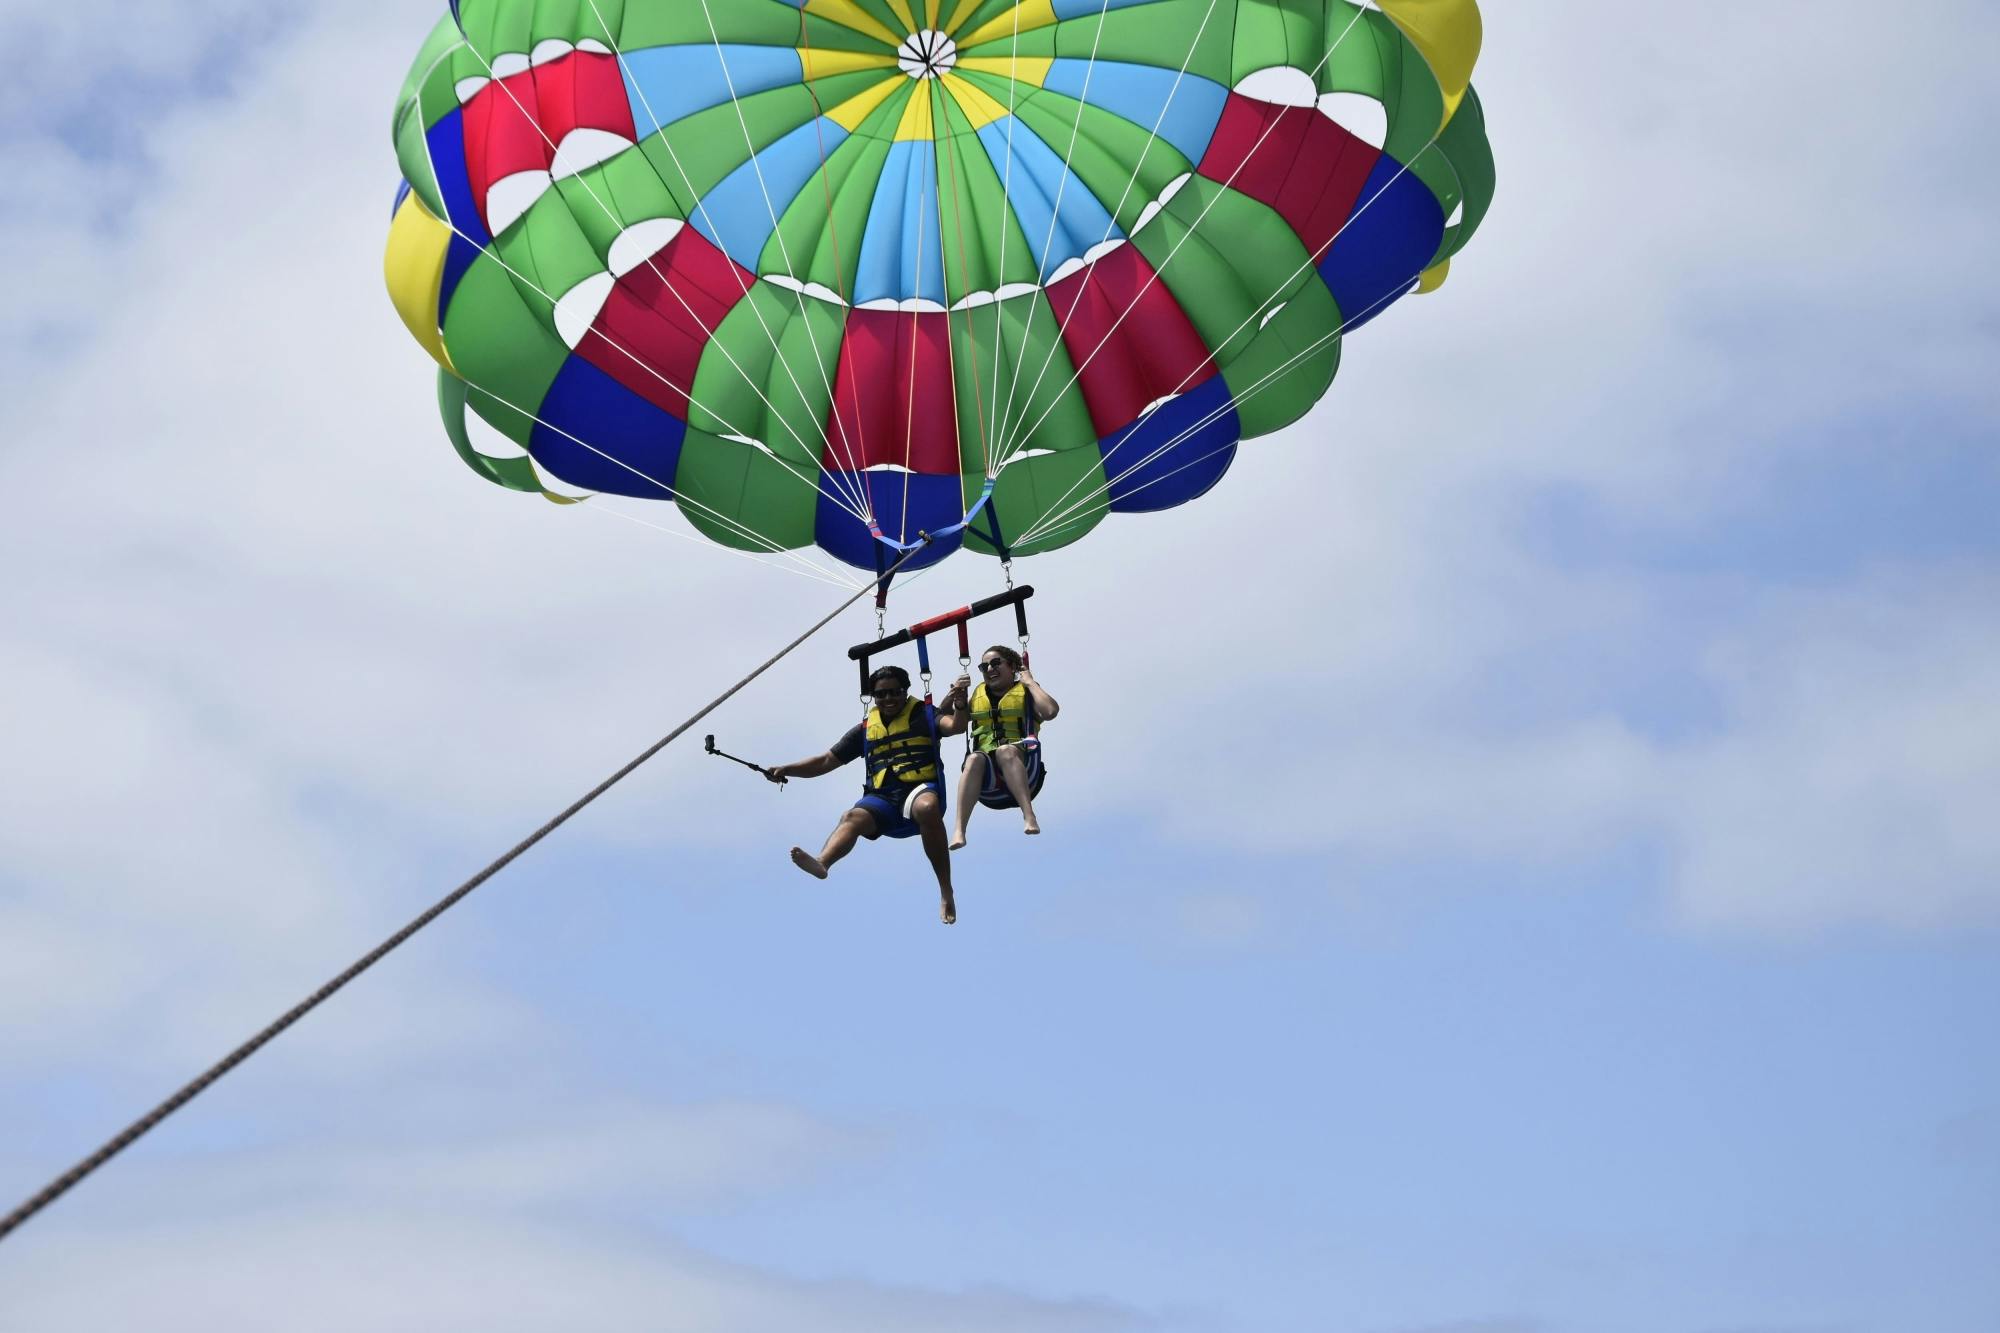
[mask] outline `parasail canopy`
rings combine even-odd
[[[659,0],[461,0],[429,36],[406,82],[393,129],[403,177],[386,257],[391,294],[409,329],[438,362],[446,426],[465,461],[497,484],[561,499],[595,491],[675,502],[707,537],[747,551],[819,548],[876,571],[931,533],[910,568],[962,549],[1021,556],[1075,542],[1113,513],[1161,509],[1197,498],[1230,467],[1239,441],[1298,421],[1332,383],[1343,336],[1409,292],[1435,289],[1486,213],[1495,177],[1472,73],[1481,31],[1471,0]],[[466,431],[469,409],[519,449],[504,456]]]

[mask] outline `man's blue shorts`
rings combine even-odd
[[[940,814],[944,813],[946,798],[941,780],[933,780],[909,788],[899,797],[891,799],[871,793],[863,794],[854,807],[869,812],[874,819],[876,832],[864,836],[872,838],[883,836],[899,839],[918,835],[921,830],[910,813],[918,797],[926,791],[935,792],[939,798]]]
[[[988,754],[984,779],[978,800],[981,805],[993,809],[1007,809],[1018,808],[1018,804],[1006,787],[997,764]],[[1026,768],[1030,799],[1040,794],[1045,775],[1040,744],[1031,738],[1028,742],[1018,743]]]

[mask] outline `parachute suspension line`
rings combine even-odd
[[[1400,296],[1407,288],[1398,288],[1376,299],[1370,305],[1312,341],[1266,373],[1221,407],[1213,408],[1136,461],[1122,468],[1082,497],[1062,507],[1056,526],[1050,526],[1054,505],[1037,523],[1034,531],[1039,537],[1074,525],[1063,521],[1108,491],[1115,483],[1149,465],[1269,387],[1331,341],[1337,341],[1354,322],[1368,318]],[[1239,442],[1233,440],[1132,488],[1127,494],[1134,494],[1234,447]]]
[[[1116,204],[1110,211],[1107,226],[1098,244],[1110,241],[1112,231],[1117,228],[1117,220],[1139,179],[1151,150],[1158,140],[1160,130],[1184,82],[1188,70],[1219,0],[1210,0],[1202,21],[1197,28],[1158,115],[1150,128],[1147,141],[1135,160],[1133,171]],[[1067,318],[1061,320],[1061,326],[1066,326]]]
[[[899,541],[908,533],[908,516],[913,466],[916,374],[920,327],[919,312],[923,296],[925,230],[919,226],[917,230],[916,279],[912,308],[907,312],[910,342],[902,485],[902,510],[899,522]],[[926,191],[918,193],[919,200],[927,192],[935,206],[936,200],[935,180],[928,183]],[[934,153],[925,166],[934,175]],[[940,252],[940,274],[943,274],[943,258]],[[949,331],[949,320],[947,312],[947,335]]]
[[[633,74],[623,53],[614,39],[613,54],[629,87],[636,91],[653,125],[654,134],[667,152],[696,210],[719,238],[722,234],[707,209],[705,199],[695,188],[671,140],[653,108],[643,86]],[[802,402],[807,398],[789,358],[785,355],[777,337],[761,309],[751,297],[751,285],[740,276],[742,269],[731,260],[732,270],[738,272],[738,284],[741,294],[771,346],[776,360],[783,369],[788,380]],[[839,493],[838,497],[829,493],[827,497],[864,524],[871,521],[868,497],[864,486],[858,481],[834,481],[830,478],[830,488],[823,488],[815,482],[814,491],[824,494],[830,489]],[[764,391],[719,341],[716,345],[763,403],[767,411],[803,449],[811,453],[798,433],[780,413]],[[650,256],[646,262],[648,266],[682,305],[689,315],[712,338],[715,330],[709,330],[694,313],[680,293],[660,275]],[[825,453],[833,452],[833,444],[823,422],[815,422]],[[671,196],[675,193],[649,155],[640,153],[653,168],[655,177]],[[589,0],[593,14],[609,37],[611,30],[595,0]],[[842,436],[843,451],[852,471],[858,474],[859,469],[853,465],[852,449],[847,447],[843,429]],[[803,317],[803,294],[799,298]],[[811,323],[807,320],[807,332],[811,334]],[[823,363],[821,371],[823,381],[825,374]],[[723,72],[728,77],[726,63]],[[817,338],[813,344],[817,351]],[[789,275],[789,258],[787,264]]]
[[[597,450],[587,442],[541,419],[534,414],[509,401],[485,387],[466,380],[470,387],[508,408],[524,418],[559,434],[613,462],[652,484],[660,487],[679,502],[693,505],[698,508],[708,508],[700,503],[674,493],[669,485]],[[703,403],[644,360],[613,340],[600,334],[607,346],[625,356],[668,387],[682,393],[692,406],[699,407],[729,430],[741,434],[731,422],[719,412]],[[490,249],[486,253],[520,286],[532,291],[553,307],[554,299],[531,279],[508,264]],[[769,452],[769,456],[787,473],[819,494],[820,489],[816,481],[806,477],[774,452]],[[444,223],[455,235],[465,239],[470,243],[471,239],[449,219],[443,219]],[[710,511],[718,520],[734,524],[736,521],[717,511]],[[828,497],[848,512],[854,514],[838,497]],[[784,549],[773,543],[770,548],[775,552]],[[749,535],[751,530],[746,527],[742,530]]]
[[[1063,155],[1063,173],[1053,203],[1043,246],[1037,261],[1036,280],[1042,297],[1031,308],[1023,336],[1023,351],[1028,348],[1035,318],[1044,304],[1049,304],[1046,294],[1048,262],[1056,230],[1061,220],[1061,209],[1068,182],[1073,174],[1072,165],[1075,150],[1079,141],[1081,122],[1086,111],[1110,0],[1101,0],[1099,15],[1073,122],[1071,138]],[[1006,405],[1000,416],[1002,438],[1006,437],[1019,382],[1020,363],[1017,359],[1011,375]],[[1032,389],[1030,402],[1022,408],[1024,417],[1032,405]],[[1004,457],[999,466],[1003,468],[1008,460]]]
[[[678,726],[535,831],[204,1072],[199,1075],[0,1220],[1,1241],[318,1007],[547,837],[772,668],[868,594],[865,587],[842,600],[839,605]],[[898,567],[925,543],[900,557]]]
[[[992,382],[994,389],[994,415],[987,426],[987,436],[995,441],[996,454],[1000,443],[999,394],[1002,354],[1005,344],[1004,298],[1007,255],[1007,228],[1011,213],[1011,180],[1014,152],[1018,79],[1011,76],[1019,70],[1021,5],[1015,5],[1012,12],[1013,24],[1010,76],[1008,80],[1008,106],[1005,169],[1003,175],[1003,193],[995,224],[995,252],[1000,256],[995,285],[995,338]],[[987,466],[988,479],[997,479],[1000,466],[989,456]]]
[[[842,303],[841,327],[843,340],[852,305],[845,284],[845,269],[824,141],[824,111],[812,78],[806,77],[805,86],[814,106],[820,177],[823,188],[828,232],[832,248],[836,292]],[[866,443],[866,415],[858,410],[860,398],[855,368],[845,355],[843,346],[837,358],[836,376],[843,374],[851,401],[856,402],[855,427],[859,458],[849,449],[845,458],[861,489],[864,508],[868,502],[865,482],[858,480],[866,474],[864,464],[868,454]],[[802,8],[800,15],[800,39],[807,63],[813,59],[807,16]],[[847,443],[845,425],[839,420],[837,392],[831,410],[844,447]]]
[[[1115,206],[1109,212],[1106,228],[1098,244],[1107,243],[1118,224],[1118,218],[1141,174],[1174,100],[1184,83],[1186,74],[1219,1],[1210,0],[1204,16],[1193,37],[1167,96],[1150,130],[1146,144],[1136,157],[1132,173]],[[1058,316],[1056,334],[1032,385],[1023,411],[1024,417],[1059,351],[1067,345],[1062,340],[1071,319],[1081,301],[1072,304],[1069,312]],[[1003,442],[1003,461],[1009,447]],[[1087,267],[1094,267],[1096,260],[1087,260]]]
[[[718,239],[724,234],[707,210],[705,199],[696,189],[671,140],[653,108],[643,86],[635,76],[618,42],[613,38],[613,27],[605,19],[596,0],[588,0],[593,14],[606,36],[613,39],[612,52],[626,85],[636,93],[652,124],[653,135],[665,149],[676,171],[680,174],[687,198],[693,202],[694,210]],[[762,402],[770,416],[777,421],[804,451],[813,452],[779,411],[753,376],[744,368],[721,342],[714,339],[715,329],[710,329],[657,266],[657,256],[648,256],[644,262],[646,267],[676,299],[688,315],[703,331]],[[751,296],[751,282],[742,276],[744,269],[731,258],[729,262],[731,270],[736,274],[739,291],[771,346],[774,360],[782,367],[787,379],[802,401],[808,399],[792,365],[764,314]],[[841,506],[860,521],[869,522],[867,495],[842,488],[847,502]],[[611,220],[623,227],[624,221],[596,195],[582,176],[577,176],[593,199]],[[641,149],[640,154],[652,169],[655,177],[671,197],[679,198],[650,156]],[[831,451],[833,445],[823,423],[816,423],[823,451]],[[539,123],[529,116],[544,141],[548,142],[548,136]],[[528,115],[515,97],[515,105]],[[817,492],[822,490],[815,480],[814,487]]]
[[[653,134],[664,148],[683,182],[687,195],[692,202],[696,211],[719,239],[723,234],[722,229],[718,227],[707,209],[704,196],[694,188],[692,181],[661,121],[651,106],[643,84],[636,78],[622,50],[622,46],[612,34],[612,26],[604,17],[596,0],[588,0],[593,15],[612,43],[612,53],[619,65],[621,73],[628,87],[637,94],[653,127]],[[738,285],[740,293],[751,307],[752,311],[772,348],[774,357],[783,368],[794,390],[803,400],[805,396],[790,360],[785,354],[778,339],[761,311],[750,298],[751,294],[751,285],[740,276],[741,266],[735,264],[732,258],[731,267],[739,270]],[[776,409],[762,392],[757,390],[757,386],[746,371],[736,364],[732,356],[731,363],[758,394],[767,408],[774,416],[778,415]],[[731,94],[732,104],[736,101],[734,86],[718,41],[717,46],[718,60]],[[652,157],[641,150],[641,154],[649,166],[654,166],[655,177],[671,196],[675,193],[663,174],[654,165]],[[752,167],[757,173],[761,189],[763,181],[754,146],[751,146]],[[823,445],[831,449],[832,441],[827,435],[822,424],[819,429]],[[650,256],[646,262],[649,268],[665,282],[664,275],[659,275]],[[787,275],[792,276],[788,253],[785,257]],[[855,497],[862,508],[865,508],[865,497]],[[712,336],[714,331],[703,325],[704,331]],[[769,201],[768,191],[764,191],[768,211]],[[787,428],[789,433],[797,440],[797,433]],[[736,104],[740,122],[741,118],[740,104]],[[781,233],[779,236],[781,251],[784,244]],[[712,35],[715,29],[711,18],[710,24]],[[817,110],[818,103],[815,95],[814,104]],[[822,365],[822,378],[824,382],[824,369]],[[746,128],[746,144],[748,144],[748,137]],[[687,312],[693,317],[692,309]],[[777,231],[774,218],[774,232]],[[803,305],[800,310],[803,316]],[[687,302],[683,301],[684,309]]]
[[[692,407],[697,407],[726,427],[729,431],[747,439],[753,438],[747,433],[741,430],[719,412],[705,404],[695,397],[691,386],[683,387],[645,359],[602,332],[593,330],[596,336],[612,349],[625,357],[647,374],[686,399]],[[729,352],[727,347],[718,342],[714,344],[743,378],[745,382],[802,450],[810,451],[810,447],[778,412],[763,391]],[[517,286],[529,290],[549,304],[552,312],[558,303],[556,297],[544,289],[531,278],[512,266],[501,256],[496,248],[486,248],[483,252],[514,280]],[[714,333],[701,320],[688,303],[650,260],[645,261],[650,271],[660,278],[664,289],[673,295],[691,319],[707,333]],[[452,233],[472,244],[477,244],[449,216],[442,220]],[[434,185],[442,191],[441,180],[426,140],[426,162],[432,170]],[[863,515],[841,497],[827,497],[858,519],[865,519]],[[817,493],[822,493],[817,480],[799,477]],[[466,48],[484,63],[484,57],[467,44]],[[515,104],[525,117],[528,113],[515,98]],[[786,471],[793,471],[793,475],[799,475],[786,464]],[[497,396],[482,388],[481,392],[487,392],[498,400]],[[777,458],[776,452],[770,452],[773,459]],[[546,143],[548,138],[544,133],[543,138]],[[414,99],[406,106],[416,103]],[[619,220],[613,215],[614,222]],[[774,337],[773,346],[777,346]]]
[[[1287,279],[1283,280],[1273,295],[1262,303],[1217,345],[1225,345],[1246,327],[1251,320],[1258,317],[1303,274],[1309,270],[1317,261],[1319,255],[1323,255],[1339,237],[1340,232],[1336,232],[1316,254],[1308,257],[1308,262],[1297,269]],[[1385,296],[1376,300],[1360,315],[1344,317],[1339,325],[1328,334],[1315,339],[1308,350],[1312,350],[1324,345],[1330,340],[1338,337],[1356,320],[1379,309],[1408,291],[1410,283],[1414,283],[1422,275],[1421,270],[1412,275],[1407,283],[1394,289]],[[1355,220],[1385,192],[1410,168],[1406,166],[1400,170],[1350,217],[1347,224],[1343,224],[1341,232]],[[1167,444],[1154,449],[1145,459],[1117,474],[1121,477],[1159,456],[1174,444],[1188,437],[1188,431],[1184,430]],[[1233,396],[1231,402],[1221,409],[1214,410],[1204,416],[1197,426],[1204,425],[1212,422],[1228,412],[1232,407],[1246,399],[1247,395]],[[1135,297],[1133,306],[1128,306],[1127,310],[1121,314],[1103,340],[1084,363],[1086,367],[1096,354],[1107,343],[1117,327],[1136,305],[1139,297]],[[1137,436],[1136,432],[1122,440],[1105,453],[1105,460],[1108,465],[1112,455],[1116,453]],[[1085,479],[1078,479],[1051,507],[1051,511],[1056,507],[1062,505],[1077,489]],[[1194,377],[1191,372],[1177,384],[1171,393],[1179,394]],[[1093,487],[1089,494],[1100,494],[1108,490],[1112,480],[1108,480]],[[1421,158],[1424,151],[1428,151],[1432,144],[1426,144],[1425,148],[1412,156],[1412,163]],[[1295,356],[1284,363],[1284,368],[1288,369],[1294,366],[1300,357]],[[1077,373],[1080,378],[1082,367]],[[1139,295],[1143,297],[1144,287]],[[1176,467],[1175,472],[1183,470]],[[1190,228],[1189,237],[1193,234]],[[1269,374],[1264,379],[1270,379]]]
[[[761,170],[761,156],[748,128],[747,121],[724,51],[708,0],[701,0],[704,15],[710,30],[717,59],[750,156],[749,160],[772,224],[772,233],[777,242],[782,263],[791,282],[801,321],[811,342],[822,384],[827,394],[835,431],[841,436],[843,456],[851,469],[857,472],[862,470],[857,464],[852,446],[847,442],[845,428],[840,419],[836,404],[837,398],[823,358],[819,356],[819,342],[806,309],[804,292],[789,252],[789,248],[765,179]],[[819,136],[821,173],[825,174],[823,129],[819,125],[819,103],[815,92],[812,97],[816,132]],[[800,10],[800,24],[802,35],[807,25],[806,14]],[[864,486],[863,507],[866,503]],[[802,75],[810,72],[802,69]]]
[[[969,298],[971,281],[956,167],[955,141],[949,157],[951,198],[961,273],[962,300],[969,363],[975,394],[975,419],[979,433],[982,475],[994,476],[987,432],[977,344],[976,324]],[[947,308],[946,323],[947,342],[955,388],[956,378],[955,346],[950,337],[950,317]],[[934,100],[941,106],[944,102],[940,80],[929,80],[933,85]],[[936,152],[944,152],[947,138],[940,136],[933,140]],[[941,248],[943,243],[943,208],[940,200],[939,215]],[[954,407],[954,437],[956,441],[958,416]],[[996,295],[996,338],[998,332]],[[943,295],[949,299],[949,287]]]
[[[1409,163],[1404,165],[1378,190],[1366,200],[1318,250],[1308,255],[1307,261],[1281,282],[1275,292],[1251,312],[1223,339],[1218,342],[1217,346],[1225,346],[1247,327],[1252,320],[1260,317],[1264,311],[1298,279],[1313,268],[1350,225],[1364,213],[1428,152],[1434,148],[1436,141],[1435,136],[1412,156]],[[1341,336],[1347,328],[1359,320],[1371,315],[1407,292],[1410,284],[1416,282],[1421,276],[1422,270],[1418,269],[1403,286],[1393,288],[1383,296],[1378,298],[1359,314],[1345,315],[1335,329],[1313,341],[1305,351],[1290,358],[1276,370],[1268,373],[1256,383],[1261,387],[1276,374],[1294,367],[1301,357]],[[1160,456],[1173,445],[1188,437],[1188,430],[1184,430],[1166,444],[1156,448],[1144,459],[1116,475],[1122,477]],[[1213,409],[1189,430],[1197,429],[1218,419],[1250,395],[1246,394],[1233,396],[1230,403],[1221,408]],[[1133,306],[1129,306],[1092,353],[1092,357],[1103,347],[1117,327],[1136,305],[1137,301],[1145,293],[1143,287],[1139,296],[1135,296]],[[1111,457],[1137,436],[1135,431],[1105,452],[1104,459],[1108,466]],[[1064,504],[1083,482],[1074,482],[1045,514]],[[1092,495],[1107,492],[1113,480],[1107,472],[1107,480],[1094,486],[1088,494]],[[1190,372],[1174,387],[1173,394],[1181,392],[1191,380],[1194,372]],[[1205,208],[1203,213],[1196,221],[1196,227],[1209,211]],[[1192,226],[1187,236],[1194,235]],[[1176,468],[1172,472],[1180,472],[1183,468]]]
[[[854,588],[853,583],[835,576],[820,566],[812,566],[818,573],[789,567],[768,556],[728,546],[655,523],[617,508],[601,504],[587,504],[580,507],[585,511],[620,520],[681,540],[695,544],[709,551],[716,551],[785,573],[810,578],[814,581],[841,588]],[[780,550],[774,552],[800,558],[794,553]],[[762,539],[761,534],[747,534]]]
[[[1182,248],[1193,238],[1200,226],[1226,191],[1232,188],[1235,181],[1284,118],[1280,115],[1272,118],[1226,180],[1221,183],[1222,188],[1205,205],[1182,237],[1175,242],[1164,259],[1153,271],[1092,349],[1075,368],[1071,376],[1053,398],[1050,405],[1021,438],[1026,440],[1056,407],[1067,393],[1081,378],[1083,373],[1112,338],[1154,285],[1158,283]],[[1308,78],[1316,82],[1321,70],[1360,23],[1364,10],[1356,10],[1353,17],[1309,73]],[[1353,221],[1402,175],[1400,170],[1396,176],[1350,217],[1327,243],[1327,249]],[[1297,270],[1280,284],[1277,290],[1258,307],[1258,314],[1274,299],[1285,291],[1311,264]],[[1049,365],[1053,363],[1055,348],[1061,345],[1059,341],[1051,346],[1050,355],[1045,360],[1042,372],[1045,376]],[[1250,319],[1246,318],[1230,336],[1247,326]],[[1228,338],[1215,344],[1218,348],[1227,345]],[[1036,384],[1037,390],[1042,378],[1038,376]],[[1180,387],[1184,388],[1188,380],[1184,379]],[[1406,164],[1402,171],[1409,170]]]
[[[566,437],[647,481],[665,490],[678,502],[706,509],[700,502],[675,494],[669,485],[597,450],[587,442],[539,418],[534,414],[509,401],[485,387],[466,380],[469,386],[528,420]],[[698,407],[729,430],[741,434],[733,424],[717,410],[696,398],[690,390],[685,390],[664,374],[614,340],[599,334],[606,345],[623,355],[665,385],[686,397],[692,406]],[[533,292],[554,307],[554,298],[526,275],[515,269],[493,251],[487,250],[487,254],[518,286]],[[820,489],[816,481],[806,477],[774,452],[769,452],[769,456],[787,473],[819,494]],[[471,243],[471,239],[448,218],[442,221],[453,234]],[[844,504],[840,498],[829,496],[832,501],[857,518],[862,517]],[[719,521],[742,526],[718,511],[710,511]],[[772,542],[770,548],[774,553],[785,549]],[[743,527],[746,535],[755,535],[749,528]],[[798,441],[803,448],[804,442]]]
[[[1109,490],[1116,482],[1148,465],[1266,389],[1323,346],[1342,337],[1348,325],[1368,317],[1402,295],[1407,287],[1394,289],[1303,348],[1266,373],[1222,407],[1213,408],[1137,461],[1108,477],[1080,498],[1064,506],[1061,500],[1041,517],[1022,542],[1055,534],[1085,520],[1068,518]],[[1233,440],[1136,486],[1126,493],[1134,494],[1235,447],[1238,441]],[[1106,453],[1106,460],[1118,450],[1116,446]],[[1059,505],[1063,512],[1054,514]]]
[[[1114,474],[1107,470],[1105,480],[1095,485],[1076,503],[1064,505],[1083,480],[1073,483],[1036,522],[1033,530],[1040,535],[1053,531],[1044,525],[1051,514],[1061,507],[1064,517],[1108,491],[1119,480],[1143,468],[1256,394],[1278,377],[1295,369],[1299,362],[1330,341],[1339,339],[1354,323],[1366,319],[1406,293],[1421,276],[1421,268],[1402,285],[1390,289],[1357,314],[1345,314],[1338,325],[1256,381],[1243,394],[1233,395],[1228,403],[1210,411],[1140,459]],[[1285,279],[1271,297],[1260,304],[1217,344],[1227,345],[1275,302],[1298,278],[1317,265],[1343,232],[1437,145],[1435,135],[1378,190],[1359,206],[1341,228]],[[1140,491],[1234,446],[1235,440],[1132,489]],[[1105,464],[1136,437],[1136,431],[1105,452]],[[1194,377],[1191,371],[1171,391],[1177,396]]]
[[[785,547],[733,517],[675,490],[671,485],[598,448],[582,438],[491,391],[468,381],[471,388],[537,426],[560,436],[662,491],[665,498],[703,513],[718,525],[760,546],[772,554],[792,561],[819,579],[844,587],[854,586],[830,570],[793,550]],[[780,466],[790,468],[781,459]]]

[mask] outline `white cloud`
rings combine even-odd
[[[1178,667],[1198,678],[1233,681],[1236,693],[1195,706],[1167,705],[1173,725],[1130,727],[1127,715],[1072,709],[1051,747],[1083,749],[1057,772],[1096,767],[1112,782],[1063,791],[1056,813],[1152,808],[1167,839],[1274,852],[1339,851],[1381,859],[1470,860],[1549,873],[1633,844],[1664,849],[1664,882],[1677,917],[1694,926],[1779,933],[1845,924],[1937,928],[2000,914],[2000,843],[1988,814],[2000,800],[2000,718],[1990,684],[2000,677],[2000,629],[1991,577],[1906,571],[1826,594],[1636,574],[1623,582],[1624,607],[1599,616],[1592,586],[1566,598],[1571,581],[1551,570],[1496,575],[1490,568],[1353,632],[1373,641],[1357,653],[1325,646],[1321,626],[1283,626],[1288,605],[1341,608],[1353,594],[1342,586],[1242,590],[1231,611],[1258,629],[1252,649],[1191,637],[1172,650]],[[1689,599],[1713,604],[1693,621],[1674,682],[1701,701],[1698,720],[1665,727],[1604,687],[1603,670],[1639,664]],[[1219,763],[1237,775],[1221,785],[1194,777]]]
[[[445,1087],[412,1084],[401,1121],[369,1127],[359,1139],[336,1124],[317,1136],[310,1152],[288,1147],[244,1150],[217,1180],[189,1180],[187,1162],[130,1166],[144,1181],[116,1184],[112,1206],[196,1189],[204,1215],[258,1212],[284,1201],[330,1211],[380,1206],[527,1215],[568,1206],[640,1207],[688,1216],[736,1207],[834,1174],[865,1169],[887,1155],[892,1143],[880,1131],[829,1123],[788,1105],[738,1101],[663,1106],[605,1095],[586,1102],[547,1099],[519,1083],[495,1085],[478,1097],[461,1082]],[[171,1222],[186,1211],[177,1207],[154,1221]],[[467,1120],[466,1107],[483,1105],[479,1118]]]
[[[1858,920],[1922,927],[2000,914],[2000,835],[1991,814],[2000,804],[2000,710],[1994,707],[1993,682],[2000,679],[2000,623],[1976,610],[2000,605],[1991,577],[1908,580],[1775,608],[1772,621],[1744,641],[1718,646],[1714,663],[1736,727],[1666,761],[1657,794],[1681,855],[1675,878],[1680,910],[1696,922],[1778,928]]]
[[[431,1333],[629,1326],[636,1317],[649,1329],[695,1333],[763,1333],[806,1328],[838,1333],[1108,1333],[1155,1326],[1132,1311],[1092,1301],[1044,1299],[1008,1290],[923,1290],[844,1279],[809,1280],[716,1262],[662,1237],[594,1233],[541,1220],[414,1208],[388,1216],[374,1208],[290,1213],[122,1233],[101,1231],[89,1245],[41,1246],[0,1296],[0,1312],[13,1326],[45,1333],[92,1333],[126,1324],[139,1309],[160,1333],[269,1329],[275,1320],[296,1333],[352,1328]]]
[[[995,1287],[930,1290],[846,1276],[808,1276],[720,1261],[695,1251],[660,1221],[728,1209],[823,1176],[873,1165],[889,1146],[878,1134],[816,1120],[788,1107],[748,1103],[665,1106],[603,1100],[538,1106],[526,1123],[505,1131],[463,1122],[464,1089],[403,1128],[378,1127],[357,1143],[321,1134],[312,1149],[260,1148],[177,1161],[131,1160],[115,1180],[94,1181],[9,1245],[9,1279],[0,1292],[0,1325],[49,1333],[121,1326],[138,1309],[160,1330],[365,1327],[435,1331],[617,1326],[642,1317],[646,1327],[721,1333],[784,1329],[1021,1331],[1025,1333],[1098,1333],[1158,1326],[1136,1311],[1094,1299],[1062,1299]],[[495,1088],[496,1114],[519,1122],[514,1098]]]

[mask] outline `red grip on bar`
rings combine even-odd
[[[961,625],[970,618],[971,610],[969,606],[963,606],[955,610],[909,626],[909,633],[913,636],[921,636],[956,624]]]

